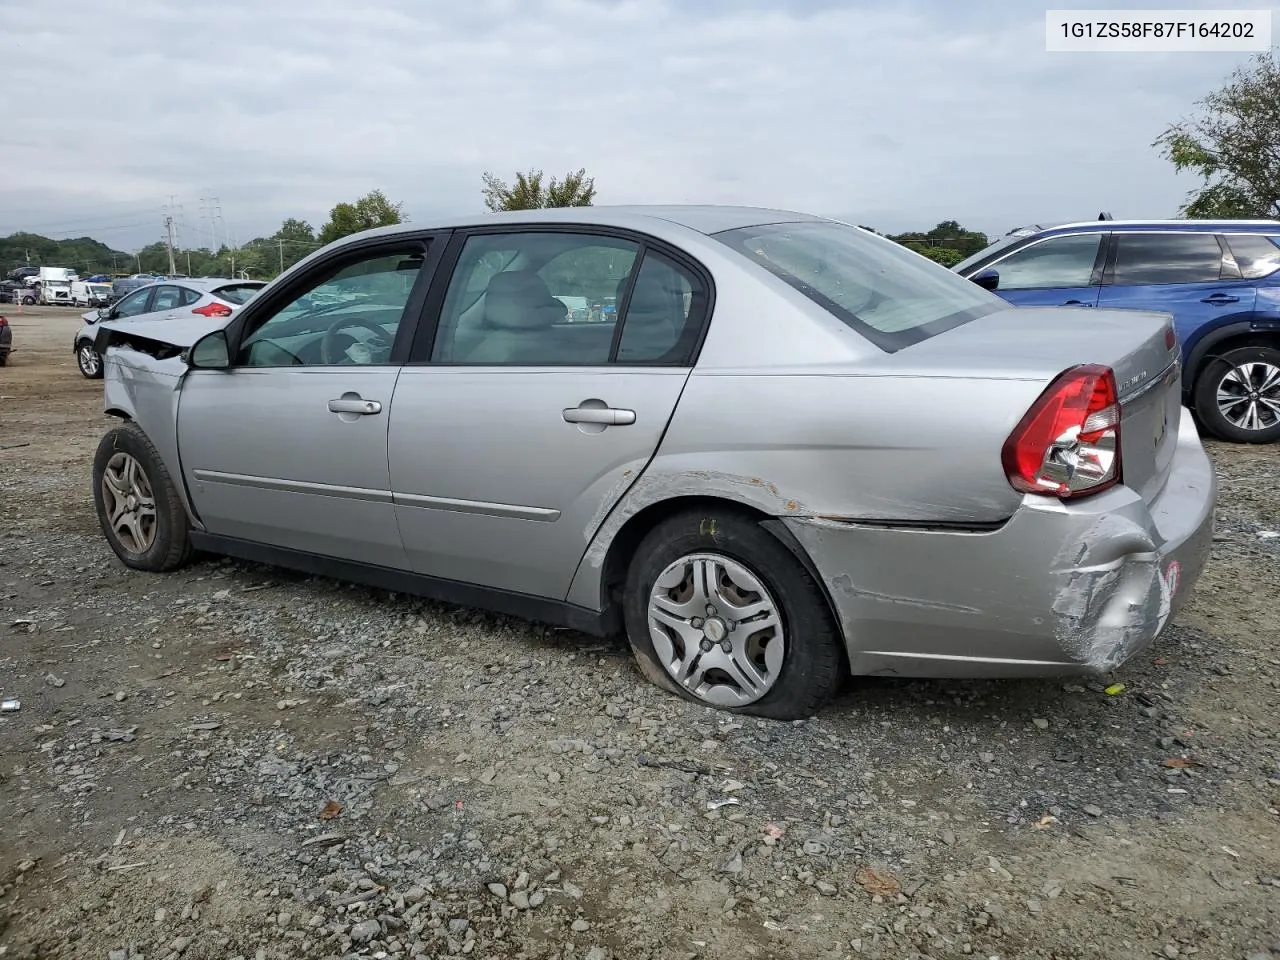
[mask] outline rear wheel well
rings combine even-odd
[[[671,516],[692,510],[709,509],[737,514],[746,522],[756,523],[776,538],[796,557],[816,583],[824,598],[834,623],[839,625],[841,621],[827,586],[811,559],[800,544],[778,518],[740,502],[712,496],[682,496],[653,504],[641,510],[627,520],[611,542],[602,569],[602,594],[606,610],[613,623],[621,625],[621,600],[629,563],[641,541],[653,528]]]

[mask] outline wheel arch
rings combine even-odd
[[[1268,346],[1280,348],[1280,320],[1262,322],[1256,321],[1245,321],[1228,324],[1204,335],[1193,344],[1184,363],[1183,392],[1185,399],[1193,395],[1198,377],[1209,364],[1231,350],[1249,346]]]
[[[755,523],[778,540],[799,562],[817,585],[824,599],[827,610],[838,630],[842,630],[839,613],[825,581],[805,549],[780,518],[744,501],[708,494],[683,494],[650,503],[627,518],[609,540],[600,569],[598,584],[599,598],[610,624],[621,626],[621,593],[630,560],[643,538],[658,525],[671,517],[682,513],[704,510],[735,514],[747,522]]]

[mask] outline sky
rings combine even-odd
[[[549,177],[585,167],[598,186],[597,203],[728,203],[778,207],[847,219],[888,232],[925,228],[947,218],[994,235],[1026,223],[1094,218],[1104,209],[1119,217],[1172,217],[1195,180],[1178,175],[1150,144],[1250,57],[1240,53],[1046,53],[1044,6],[1017,0],[909,0],[899,3],[816,0],[270,0],[40,0],[0,0],[0,21],[7,24],[0,74],[11,107],[0,127],[0,237],[20,229],[56,237],[89,235],[127,251],[161,239],[166,209],[173,211],[181,247],[271,234],[287,216],[322,225],[332,205],[380,188],[416,221],[481,210],[483,171],[511,179],[517,170],[544,169]],[[1163,3],[1093,1],[1082,8],[1161,8]],[[1254,0],[1185,7],[1266,8]]]

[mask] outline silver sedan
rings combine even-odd
[[[297,264],[231,317],[99,325],[94,348],[106,355],[105,410],[122,421],[103,438],[94,462],[93,492],[106,539],[129,567],[171,571],[198,550],[272,563],[628,639],[643,675],[672,692],[710,706],[775,718],[803,718],[822,706],[848,673],[906,676],[1038,676],[1109,672],[1156,639],[1191,591],[1208,555],[1217,482],[1191,419],[1180,406],[1178,350],[1167,314],[1014,307],[919,255],[852,225],[783,211],[715,207],[597,208],[488,215],[379,229],[338,241]]]

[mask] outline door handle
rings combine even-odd
[[[636,416],[635,411],[626,409],[590,407],[565,408],[562,412],[563,419],[569,423],[584,423],[610,425],[628,425],[636,423]]]
[[[1077,300],[1068,300],[1061,305],[1071,305],[1087,307],[1092,307],[1093,304]]]
[[[1202,298],[1201,302],[1214,305],[1238,302],[1239,297],[1222,294],[1214,294],[1206,298]]]
[[[379,402],[357,398],[346,397],[342,398],[329,400],[327,405],[329,412],[341,414],[374,415],[380,413],[382,406]]]

